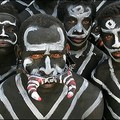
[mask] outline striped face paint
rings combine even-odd
[[[112,18],[111,19],[109,18],[105,19],[101,24],[102,25],[101,29],[102,31],[101,36],[105,47],[109,53],[110,55],[115,61],[120,62],[120,23],[119,21],[120,17],[116,17]]]
[[[72,42],[81,43],[81,40],[83,40],[88,36],[91,29],[91,8],[87,6],[80,5],[76,6],[74,5],[70,5],[67,10],[68,12],[68,17],[66,19],[64,25],[65,23],[66,32],[67,30],[67,35],[71,38],[75,38],[74,40],[72,39]]]
[[[26,49],[26,51],[38,51],[47,50],[48,53],[50,49],[52,51],[56,50],[61,51],[65,48],[64,47],[65,39],[64,34],[61,28],[59,27],[52,26],[49,28],[40,28],[36,26],[32,26],[28,28],[27,28],[24,34],[24,42]],[[39,34],[39,38],[37,38],[33,35],[35,34]],[[46,36],[44,36],[43,32],[47,33],[46,34]],[[51,34],[55,35],[54,36],[54,38],[52,38]],[[33,38],[33,39],[29,39],[30,37]],[[44,37],[44,42],[43,40]],[[32,40],[34,39],[34,41]],[[54,42],[55,41],[57,42]]]
[[[52,26],[49,28],[44,28],[35,26],[31,26],[27,28],[24,35],[24,42],[26,51],[30,53],[31,51],[32,55],[31,54],[26,57],[25,57],[23,65],[25,70],[28,70],[30,74],[32,74],[36,75],[41,76],[44,74],[44,76],[55,76],[63,72],[65,68],[66,61],[66,57],[64,49],[65,47],[65,39],[64,34],[61,28],[56,26]]]
[[[27,28],[24,34],[24,43],[25,51],[23,51],[24,60],[23,64],[25,72],[26,70],[27,72],[28,80],[28,84],[27,89],[32,98],[38,101],[41,101],[42,99],[37,91],[38,87],[42,85],[43,88],[49,88],[56,83],[66,84],[64,85],[68,86],[68,90],[67,97],[70,98],[74,95],[76,88],[76,84],[74,78],[72,77],[72,73],[68,68],[66,64],[66,60],[65,41],[65,36],[63,31],[61,28],[54,25],[48,28],[44,28],[36,26],[31,26]]]
[[[17,29],[16,18],[15,17],[9,14],[5,13],[0,13],[0,44],[1,42],[0,46],[2,47],[4,43],[4,46],[6,42],[7,43],[14,45],[17,43],[17,38],[18,40],[17,36],[16,31],[17,33]]]

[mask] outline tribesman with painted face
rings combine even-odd
[[[92,76],[93,80],[97,82],[103,89],[103,92],[105,100],[106,101],[104,115],[106,119],[120,119],[120,2],[116,2],[107,6],[103,9],[98,17],[98,21],[101,32],[100,31],[101,36],[104,46],[108,52],[110,56],[110,58],[109,58],[97,67],[96,70],[93,71]]]
[[[67,35],[68,39],[68,45],[70,56],[73,60],[75,64],[73,71],[89,80],[90,80],[91,76],[91,72],[96,68],[96,66],[106,58],[106,55],[95,46],[87,40],[90,34],[92,26],[92,22],[94,21],[95,15],[95,7],[93,3],[91,1],[79,0],[73,1],[75,2],[68,0],[70,1],[64,2],[64,1],[59,4],[58,9],[58,17],[63,23],[66,30]]]
[[[96,45],[97,47],[108,55],[109,55],[103,45],[103,43],[100,37],[99,26],[98,28],[97,20],[95,19],[93,23],[92,32],[91,30],[91,35],[89,37],[89,41]],[[98,16],[100,12],[105,6],[117,1],[120,1],[120,0],[93,0],[95,4],[96,8],[96,17]]]
[[[17,44],[18,37],[17,36],[18,32],[19,24],[17,17],[18,12],[17,11],[13,6],[9,5],[0,5],[0,83],[2,82],[13,74],[15,73],[16,65],[16,61],[15,48]]]
[[[66,36],[64,28],[62,23],[56,18],[51,16],[41,14],[37,14],[32,16],[26,20],[22,24],[20,30],[20,45],[21,53],[20,51],[22,67],[21,65],[16,76],[12,76],[10,79],[5,81],[0,87],[0,118],[8,119],[12,118],[13,119],[101,119],[103,114],[103,97],[101,92],[98,88],[94,86],[85,79],[76,74],[77,73],[72,72],[68,64],[66,64]]]

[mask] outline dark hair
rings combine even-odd
[[[5,5],[0,5],[0,13],[7,13],[13,15],[13,16],[17,17],[18,13],[18,10],[11,4],[3,4]]]
[[[18,29],[19,29],[21,23],[20,22],[18,16],[18,10],[11,4],[7,3],[7,4],[0,5],[0,13],[7,13],[15,17],[17,22],[16,21]]]
[[[96,16],[96,7],[93,1],[91,0],[64,0],[60,2],[57,9],[57,15],[58,19],[60,19],[63,23],[64,17],[64,15],[65,17],[67,13],[66,10],[67,12],[67,7],[70,5],[76,5],[83,4],[90,7],[92,10],[92,18],[93,22]]]
[[[18,42],[21,47],[21,49],[24,45],[23,40],[23,36],[25,31],[28,27],[32,25],[36,25],[41,27],[48,28],[53,25],[55,25],[61,27],[64,33],[66,39],[66,35],[64,27],[61,21],[58,19],[50,15],[46,15],[39,13],[41,14],[36,14],[32,16],[31,16],[24,21],[21,25],[19,33],[19,38]]]
[[[116,16],[120,15],[120,1],[116,2],[115,2],[108,5],[104,7],[100,13],[99,14],[97,18],[98,24],[99,26],[100,24],[102,20],[102,19]]]

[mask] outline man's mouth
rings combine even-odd
[[[0,47],[10,47],[11,45],[9,42],[5,41],[1,40],[3,41],[0,40]]]
[[[117,58],[119,58],[120,56],[120,51],[116,51],[118,52],[113,52],[112,55],[113,56]]]
[[[71,41],[75,42],[76,43],[81,43],[85,40],[82,38],[74,38],[70,37]]]
[[[55,83],[46,83],[40,86],[43,88],[50,88],[54,87]]]

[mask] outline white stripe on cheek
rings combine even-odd
[[[24,68],[26,71],[26,67],[31,64],[32,64],[32,60],[30,58],[26,58],[23,63]]]

